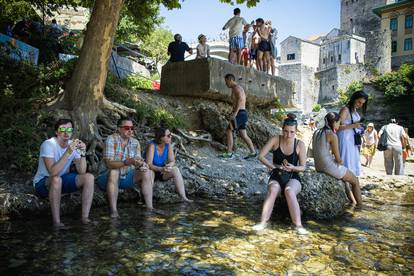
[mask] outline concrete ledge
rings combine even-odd
[[[224,76],[229,73],[234,74],[238,83],[243,87],[247,95],[247,101],[249,105],[265,105],[274,101],[275,97],[278,97],[283,105],[288,107],[292,106],[293,92],[293,82],[284,79],[280,77],[270,75],[253,69],[238,65],[232,65],[226,61],[210,58],[208,59],[200,59],[166,64],[162,69],[161,82],[161,89],[160,93],[172,96],[185,96],[230,102],[230,89],[226,87],[224,80]]]

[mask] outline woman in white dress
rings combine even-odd
[[[355,176],[361,176],[360,145],[355,144],[355,136],[358,134],[362,134],[362,126],[360,122],[361,118],[357,110],[361,108],[364,115],[365,113],[368,101],[368,94],[363,91],[358,91],[353,93],[347,105],[341,109],[339,115],[340,115],[341,123],[338,130],[340,156],[343,161],[343,165],[351,171],[352,171]],[[352,204],[356,204],[356,200],[351,196]],[[349,192],[349,187],[347,184],[347,189]]]

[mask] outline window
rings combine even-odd
[[[288,54],[287,56],[287,60],[295,60],[295,54],[294,53],[292,54]]]
[[[331,56],[330,59],[331,62],[333,62],[333,56]]]
[[[405,18],[405,27],[406,29],[413,28],[413,15],[406,15]]]
[[[390,30],[393,31],[397,31],[398,27],[398,22],[397,18],[394,18],[390,19]]]
[[[323,58],[323,64],[327,63],[326,62],[326,58]]]
[[[338,57],[338,61],[340,64],[341,60],[341,54],[339,54]]]
[[[412,46],[412,38],[408,38],[404,40],[404,51],[408,51],[413,49]]]
[[[335,86],[333,84],[332,86],[332,90],[335,90]]]
[[[393,53],[397,52],[397,41],[392,41],[392,46],[391,44],[392,52]]]

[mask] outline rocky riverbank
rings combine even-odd
[[[259,208],[266,194],[268,174],[264,166],[257,159],[244,160],[243,156],[247,153],[242,147],[236,153],[236,157],[232,160],[224,160],[218,157],[218,152],[206,143],[190,144],[187,149],[192,159],[178,155],[178,164],[182,171],[189,197],[195,199],[202,198],[220,200],[235,198],[243,199],[255,202]],[[310,165],[307,170],[301,174],[302,182],[302,190],[299,196],[301,208],[305,216],[320,219],[329,219],[339,216],[344,212],[347,202],[343,182],[323,174],[316,173]],[[18,217],[49,212],[49,204],[47,199],[41,199],[34,194],[30,176],[20,176],[2,171],[0,175],[0,207],[2,217]],[[363,192],[367,194],[384,190],[412,191],[414,187],[414,178],[406,176],[400,177],[388,177],[369,176],[362,178]],[[157,205],[165,208],[165,204],[176,202],[180,200],[171,181],[157,183],[154,194]],[[64,195],[62,201],[62,213],[68,213],[80,208],[80,193],[75,193],[68,195]],[[122,192],[119,200],[134,202],[142,202],[138,189]],[[106,205],[105,194],[96,188],[94,199],[94,208]]]

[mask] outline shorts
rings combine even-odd
[[[272,173],[275,171],[272,171],[268,181],[268,186],[272,180],[278,181],[278,178],[275,173]],[[301,181],[301,180],[298,174],[299,173],[293,173],[290,179],[295,179],[299,181],[300,183]],[[279,186],[280,185],[282,193],[285,190],[287,183],[282,183],[278,182]]]
[[[155,175],[154,180],[155,181],[167,181],[167,180],[163,178],[163,176],[161,172],[154,172]]]
[[[241,51],[241,56],[244,60],[248,60],[249,56],[250,49],[248,48],[243,48]]]
[[[269,41],[263,40],[259,43],[258,48],[258,50],[262,52],[270,52],[271,50],[271,46]]]
[[[234,36],[236,37],[231,37],[229,41],[229,48],[232,49],[240,49],[244,48],[244,44],[243,39],[241,36]]]
[[[132,188],[134,185],[134,176],[135,170],[131,169],[130,168],[128,172],[126,175],[122,176],[120,174],[118,181],[118,188],[121,189],[125,189]],[[107,171],[99,176],[96,181],[98,186],[102,191],[106,191],[106,188],[108,180],[108,176],[109,172]]]
[[[236,116],[235,120],[232,121],[232,125],[234,129],[235,130],[246,129],[248,120],[248,115],[247,111],[243,109],[244,110],[239,110]]]
[[[250,58],[251,60],[255,60],[257,56],[257,49],[253,48],[251,49],[250,50]]]
[[[374,156],[376,151],[376,145],[374,144],[370,145],[365,145],[362,149],[362,151],[363,155],[372,156]]]
[[[70,193],[74,192],[79,190],[76,184],[76,178],[78,175],[78,173],[68,173],[61,176],[62,182],[62,188],[61,190],[63,194]],[[40,180],[34,185],[36,193],[41,197],[45,198],[48,197],[49,192],[48,187],[46,184],[49,177],[45,177]]]

